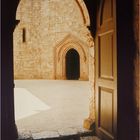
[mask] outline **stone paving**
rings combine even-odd
[[[89,81],[68,81],[50,80],[52,81],[46,80],[15,80],[15,98],[16,122],[19,134],[19,139],[59,139],[72,139],[77,139],[78,136],[79,140],[82,134],[87,134],[92,135],[94,132],[87,130],[83,128],[83,120],[88,117],[89,109],[88,111],[89,105],[89,100],[90,92]],[[33,113],[29,113],[30,110]]]
[[[50,134],[49,136],[47,131],[45,132],[46,131],[39,133],[35,134],[23,133],[21,134],[20,132],[18,140],[102,140],[100,139],[92,133],[80,133],[82,134],[78,133],[80,134],[70,135],[61,136],[59,135],[60,136],[55,135],[51,135],[54,133],[50,133]]]

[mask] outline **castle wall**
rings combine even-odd
[[[32,0],[21,0],[17,10],[17,20],[21,20],[15,29],[14,34],[14,75],[15,79],[55,79],[55,53],[54,49],[66,36],[71,35],[76,37],[80,41],[87,55],[88,55],[88,50],[90,46],[89,41],[90,36],[90,32],[87,27],[87,22],[85,21],[90,19],[82,13],[84,13],[79,5],[76,0],[50,0],[52,1],[44,0],[38,0],[40,1]],[[88,78],[88,69],[86,74]]]

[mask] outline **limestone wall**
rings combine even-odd
[[[39,0],[21,0],[17,10],[16,18],[20,21],[16,28],[14,32],[14,75],[15,79],[55,79],[55,55],[56,55],[54,50],[57,44],[58,44],[69,34],[76,37],[82,44],[83,48],[87,53],[90,46],[90,42],[89,41],[91,37],[88,29],[86,24],[89,24],[89,18],[86,13],[87,12],[85,8],[80,7],[80,3],[78,3],[78,0]],[[23,28],[25,31],[25,42],[23,42]],[[88,69],[86,74],[88,77]],[[82,4],[83,5],[82,1],[80,1]]]

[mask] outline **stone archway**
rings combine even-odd
[[[80,57],[78,52],[74,49],[71,49],[67,51],[65,58],[65,65],[66,73],[65,71],[66,75],[66,79],[71,80],[78,80],[80,76]]]
[[[17,9],[16,15],[16,19],[19,20],[19,24],[17,25],[13,34],[14,36],[13,40],[14,48],[14,78],[17,79],[55,79],[54,70],[55,72],[54,63],[54,53],[53,51],[58,42],[62,40],[69,34],[73,34],[88,45],[89,45],[90,36],[90,31],[87,26],[90,26],[90,20],[87,8],[83,0],[73,0],[69,1],[65,0],[63,1],[59,0],[55,1],[56,0],[50,1],[34,1],[36,0],[29,1],[25,0],[21,0]],[[20,57],[21,55],[22,53],[22,57]],[[44,31],[43,33],[42,28]]]
[[[133,100],[131,104],[130,102],[132,98],[139,99],[135,97],[137,96],[139,92],[137,86],[139,82],[139,76],[135,77],[129,75],[132,74],[138,74],[138,67],[137,63],[139,59],[138,56],[139,46],[135,44],[134,45],[128,42],[128,40],[133,43],[134,37],[134,33],[137,34],[135,38],[139,37],[136,30],[133,34],[129,32],[133,29],[132,23],[137,21],[137,19],[131,19],[133,15],[132,13],[133,7],[132,9],[133,4],[131,3],[134,1],[123,1],[124,5],[121,0],[117,1],[117,6],[119,7],[119,11],[117,7],[117,21],[119,22],[118,27],[118,34],[120,35],[118,39],[118,49],[120,53],[120,55],[118,55],[119,60],[121,60],[119,64],[119,71],[120,73],[119,78],[123,86],[124,87],[120,87],[120,93],[126,93],[127,97],[125,101],[123,100],[124,95],[120,94],[120,99],[123,104],[124,107],[121,109],[120,116],[121,121],[118,127],[119,132],[118,133],[118,138],[119,136],[123,139],[130,139],[132,138],[128,136],[133,136],[137,131],[138,130],[134,131],[139,126],[135,125],[135,121],[138,117],[134,119],[130,119],[131,115],[132,117],[132,112],[131,112],[129,107],[132,107],[130,108],[134,110],[138,108],[134,108],[130,105],[133,104]],[[15,132],[15,128],[14,113],[13,86],[13,69],[12,62],[13,58],[12,49],[12,34],[15,23],[16,23],[15,18],[16,8],[18,4],[18,0],[14,0],[11,5],[10,2],[12,1],[8,0],[6,1],[2,0],[2,82],[2,95],[1,93],[2,99],[2,139],[7,140],[11,139],[16,139]],[[130,16],[126,16],[127,13],[128,15],[128,7],[130,7]],[[135,7],[138,11],[138,6],[136,5],[137,0],[135,0]],[[95,6],[94,5],[94,4],[90,4],[89,7]],[[130,90],[132,85],[133,90],[133,91]],[[136,139],[137,135],[132,139]],[[126,79],[131,78],[131,81]],[[128,100],[130,104],[128,107]],[[123,16],[124,20],[121,20]],[[135,68],[135,71],[131,70]],[[126,105],[128,109],[126,111]],[[137,113],[136,111],[136,115],[140,115]],[[133,128],[133,131],[129,130]],[[123,12],[124,16],[121,15]],[[128,67],[130,68],[128,72]],[[123,88],[126,86],[128,88]],[[124,121],[126,119],[127,123]],[[127,132],[131,132],[132,133],[127,133]],[[129,96],[133,96],[133,98],[131,97]],[[122,125],[125,124],[125,126]],[[127,51],[127,56],[126,54]],[[127,117],[128,119],[125,118]],[[132,120],[130,121],[127,120]],[[130,126],[131,123],[131,128]]]
[[[54,64],[56,68],[54,69],[56,70],[55,73],[55,78],[58,79],[66,79],[66,73],[65,62],[66,64],[65,59],[66,54],[70,49],[74,49],[79,53],[80,63],[80,75],[79,80],[88,80],[88,53],[86,48],[85,50],[86,45],[81,42],[77,39],[76,39],[70,35],[68,35],[61,43],[56,46],[55,51],[55,64]]]

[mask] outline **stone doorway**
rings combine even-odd
[[[89,49],[87,45],[85,44],[80,40],[73,35],[70,34],[66,36],[62,42],[61,42],[56,46],[54,50],[55,58],[55,79],[61,79],[65,80],[67,79],[66,72],[66,55],[69,50],[73,49],[78,52],[79,56],[79,66],[80,64],[79,70],[80,68],[79,73],[79,78],[77,79],[82,80],[89,80],[88,76],[89,74],[89,59],[88,54],[89,56],[88,49]]]
[[[134,64],[136,60],[136,55],[138,46],[135,45],[137,44],[133,44],[134,38],[134,33],[136,33],[136,38],[137,36],[137,32],[134,32],[132,24],[136,21],[138,20],[133,18],[134,14],[133,10],[136,10],[136,5],[137,4],[133,5],[133,1],[129,1],[125,2],[122,5],[122,1],[117,1],[117,5],[119,9],[117,7],[117,32],[119,35],[117,40],[119,55],[117,56],[119,61],[119,76],[118,78],[120,83],[119,86],[120,88],[119,93],[125,93],[127,94],[127,98],[125,98],[125,102],[123,99],[124,95],[120,94],[119,100],[120,98],[119,106],[124,105],[120,109],[120,115],[118,115],[120,120],[119,127],[118,138],[128,139],[132,139],[130,136],[134,136],[132,135],[136,132],[134,129],[136,128],[135,121],[137,119],[132,119],[132,117],[136,114],[132,115],[133,110],[135,110],[133,103],[133,102],[135,102],[130,100],[135,98],[130,96],[136,96],[137,92],[136,87],[138,86],[134,86],[134,82],[136,84],[139,82],[137,78],[132,75],[136,74],[135,70],[133,69],[138,70],[136,63]],[[3,19],[2,26],[2,33],[3,37],[2,46],[2,82],[3,80],[2,87],[2,110],[6,112],[2,114],[2,139],[8,140],[10,139],[14,139],[15,135],[14,117],[13,113],[14,111],[13,107],[14,103],[13,96],[13,78],[12,71],[13,73],[12,58],[13,55],[12,50],[12,32],[16,22],[15,21],[15,15],[12,14],[15,13],[15,12],[18,1],[14,0],[12,5],[7,5],[7,2],[11,3],[9,2],[11,1],[3,1],[2,4],[2,15]],[[128,14],[128,8],[129,6],[130,15],[129,17],[125,15]],[[96,4],[90,4],[89,8],[93,6]],[[122,19],[122,12],[124,16],[123,15],[124,20],[120,20]],[[9,10],[9,14],[7,14],[7,9]],[[126,106],[130,109],[126,110]],[[128,88],[123,88],[126,86]],[[5,97],[6,93],[8,93],[7,96],[6,95]],[[128,102],[130,103],[128,107]],[[132,132],[131,129],[133,129],[134,130]],[[135,4],[137,1],[135,0]],[[8,56],[8,58],[6,57],[4,56]],[[126,117],[129,119],[125,119]],[[122,134],[121,136],[120,138],[120,134]],[[133,139],[135,139],[136,135],[135,137]],[[126,120],[125,122],[124,119]]]
[[[78,80],[80,77],[80,62],[79,53],[74,49],[70,49],[66,54],[65,58],[66,60],[66,78],[69,80]]]

